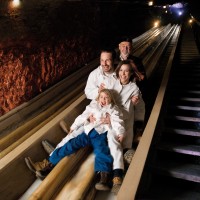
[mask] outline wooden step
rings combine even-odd
[[[189,181],[196,182],[200,183],[200,166],[198,165],[183,163],[177,163],[170,161],[163,161],[159,163],[157,163],[154,165],[149,166],[153,171],[153,172],[169,176],[176,178],[177,178]]]
[[[168,115],[166,118],[166,119],[175,120],[185,121],[192,122],[200,122],[200,117],[193,117],[181,116],[177,115],[171,116]]]
[[[156,148],[161,150],[172,151],[170,152],[175,152],[183,154],[193,155],[196,156],[200,156],[200,146],[198,145],[181,144],[169,143],[171,144],[167,143],[161,143],[157,145],[156,144]]]
[[[161,200],[159,199],[166,200],[198,200],[200,196],[200,193],[199,188],[200,184],[198,183],[191,182],[187,181],[184,181],[180,179],[175,179],[171,177],[167,177],[165,176],[159,177],[153,176],[153,183],[155,184],[151,184],[149,188],[149,193],[141,192],[136,199],[137,200],[142,200],[140,199],[147,200],[156,200],[154,199]]]
[[[193,136],[200,137],[200,131],[192,129],[181,129],[168,127],[164,129],[165,134],[166,133],[175,134],[184,135]]]

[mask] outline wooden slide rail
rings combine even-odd
[[[54,142],[56,144],[65,136],[59,125],[60,120],[64,119],[70,126],[77,115],[85,109],[85,107],[89,102],[85,97],[85,95],[82,95],[68,107],[64,111],[60,112],[57,116],[48,122],[23,142],[6,155],[0,160],[0,189],[1,197],[5,200],[16,199],[28,189],[26,185],[31,185],[35,179],[35,176],[27,168],[24,161],[24,157],[29,156],[35,161],[41,160],[45,157],[47,157],[41,146],[41,142],[44,138]],[[74,174],[79,173],[80,168],[79,167],[83,161],[88,156],[89,150],[82,149],[78,152],[72,156],[63,159],[53,170],[48,176],[32,194],[30,197],[31,200],[42,199],[48,199],[55,198],[55,194],[58,195],[56,198],[61,198],[62,194],[66,193],[70,187],[70,186],[75,180],[76,175],[73,180],[71,179]],[[88,188],[93,180],[93,170],[89,170],[92,165],[90,162],[88,169],[87,175],[87,179],[83,178],[88,183],[83,188],[78,186],[81,190],[80,195],[86,198],[84,190],[90,192],[88,193],[94,196],[94,190],[88,191]],[[18,187],[14,194],[9,191],[15,190],[17,184]],[[74,197],[74,199],[81,199],[79,195],[79,197]],[[63,190],[58,194],[62,186]],[[66,184],[64,188],[62,184]],[[15,172],[17,168],[17,173]],[[126,191],[122,193],[126,193]]]
[[[88,165],[88,173],[84,175],[86,176],[81,176],[81,172],[77,173],[73,179],[66,183],[66,184],[56,198],[56,199],[60,200],[64,197],[63,196],[67,197],[71,200],[71,199],[74,200],[83,199],[85,190],[87,191],[94,177],[94,171],[93,169],[94,161],[89,164]],[[168,68],[162,83],[160,92],[159,97],[157,97],[156,103],[153,109],[153,113],[150,118],[140,143],[137,149],[136,154],[134,157],[134,160],[139,158],[140,160],[141,154],[144,154],[142,155],[145,159],[139,166],[143,165],[143,168],[145,162],[148,151],[143,151],[141,150],[145,147],[150,147],[151,142],[158,117],[160,109],[162,104],[162,100],[164,96],[165,89],[163,89],[163,85],[167,86],[166,85],[168,76],[170,70],[169,69],[171,68]],[[137,166],[139,161],[135,162],[132,162],[126,175],[126,177],[128,176],[132,183],[128,182],[129,187],[127,191],[127,187],[123,188],[125,184],[123,184],[121,191],[117,197],[117,198],[122,200],[126,199],[128,200],[127,195],[130,196],[129,195],[133,193],[128,190],[132,191],[132,187],[129,186],[133,184],[132,176],[133,178],[133,172],[134,171],[130,170],[134,168],[131,166],[135,164],[133,163],[137,163],[136,167]],[[46,186],[46,182],[52,182],[55,178],[55,172],[57,175],[58,171],[54,170],[53,175],[50,174],[43,182],[38,189],[40,192],[40,196],[37,195],[37,198],[32,198],[28,200],[36,200],[40,199],[39,197],[42,197],[42,199],[46,199],[44,195],[47,194],[42,192],[47,190]],[[54,189],[51,189],[51,192],[56,192],[57,186],[55,186]],[[65,174],[70,172],[66,170]],[[150,130],[151,134],[148,134]],[[122,194],[122,198],[119,196]],[[59,170],[60,173],[63,171]],[[77,178],[78,176],[78,182],[77,180],[76,176]],[[34,192],[32,195],[36,194]],[[50,197],[48,196],[47,200]],[[135,180],[133,181],[137,181],[137,179]],[[141,169],[140,166],[139,169]],[[51,181],[48,180],[51,179]]]
[[[27,185],[31,185],[35,179],[34,174],[30,172],[25,164],[24,159],[26,156],[30,156],[35,161],[39,161],[43,159],[47,156],[41,146],[41,140],[47,139],[57,144],[65,136],[64,132],[60,129],[59,124],[60,120],[64,119],[70,126],[76,117],[85,109],[85,107],[89,102],[85,97],[85,95],[82,95],[67,108],[62,112],[50,121],[44,126],[27,139],[21,144],[12,151],[3,157],[0,161],[0,190],[1,198],[5,200],[16,199],[20,197],[27,189]],[[59,191],[59,189],[64,181],[70,179],[71,176],[75,174],[75,172],[79,167],[83,161],[87,156],[90,150],[84,149],[78,152],[72,156],[64,159],[55,167],[50,175],[41,184],[32,195],[31,199],[50,199],[49,197],[55,193],[55,191]],[[9,191],[16,191],[13,193]],[[17,190],[14,189],[17,187]]]
[[[65,185],[62,184],[66,183],[65,189],[67,187],[71,188],[71,187],[76,190],[76,192],[68,190],[66,191],[70,191],[70,193],[65,192],[66,189],[62,190],[62,192],[58,195],[57,199],[61,199],[64,193],[65,194],[70,197],[69,199],[71,200],[74,195],[81,195],[84,191],[83,188],[88,187],[88,186],[94,175],[93,164],[92,160],[90,161],[91,165],[89,165],[88,169],[90,170],[88,174],[84,174],[86,179],[84,180],[86,184],[81,185],[82,183],[83,177],[80,178],[79,183],[78,185],[74,184],[73,185],[74,181],[71,181],[71,179],[77,171],[87,157],[89,153],[89,148],[85,148],[80,150],[76,153],[68,157],[63,158],[55,167],[47,177],[43,180],[39,186],[32,194],[29,199],[30,200],[37,200],[41,199],[44,200],[48,200],[54,198],[55,198],[55,194],[57,194],[60,189]],[[78,189],[78,193],[76,194],[76,193]]]
[[[161,107],[164,95],[173,58],[174,52],[172,52],[162,83],[154,106],[150,118],[143,134],[143,136],[138,146],[137,150],[125,177],[124,182],[116,199],[122,200],[126,199],[127,200],[131,200],[135,197],[137,189],[142,173],[146,159],[153,135]],[[60,193],[56,195],[55,199],[61,200],[64,197],[71,200],[85,199],[85,193],[91,185],[92,181],[94,178],[94,169],[93,171],[94,160],[86,160],[82,165],[78,172],[76,174],[71,180],[67,182],[60,192]],[[52,185],[52,182],[56,179],[57,175],[62,173],[63,177],[70,173],[71,169],[69,168],[64,171],[62,171],[65,165],[64,162],[71,158],[65,158],[58,164],[57,169],[53,170],[34,193],[31,196],[30,200],[46,199],[50,199],[50,195],[46,197],[46,191],[50,189],[52,194],[57,192],[59,184],[61,184],[62,180],[58,181],[61,183],[56,183]],[[80,169],[84,168],[84,164],[87,165],[86,169]],[[133,186],[133,175],[134,177],[134,184]],[[84,170],[84,176],[82,175]],[[51,188],[47,188],[51,186]]]

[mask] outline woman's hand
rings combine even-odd
[[[145,76],[141,73],[139,72],[135,72],[136,76],[136,80],[140,81],[144,80]]]
[[[99,92],[103,89],[105,89],[105,84],[103,83],[101,83],[99,87],[98,92]]]
[[[110,120],[110,116],[107,112],[106,114],[106,117],[102,117],[100,121],[101,121],[102,124],[109,124],[110,126],[111,122]]]
[[[137,96],[132,96],[131,99],[132,102],[135,106],[139,101],[139,97]]]
[[[122,142],[124,138],[125,137],[121,134],[120,133],[117,137],[117,140],[119,143],[123,143]]]
[[[70,128],[70,130],[68,134],[72,133],[74,130]]]

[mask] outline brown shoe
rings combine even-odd
[[[109,174],[108,172],[100,172],[100,181],[97,183],[95,185],[96,190],[106,191],[110,190],[110,187],[108,186]]]
[[[134,149],[130,149],[126,151],[124,155],[124,163],[129,166],[135,153],[135,150]]]
[[[53,152],[55,148],[54,147],[51,143],[46,140],[43,140],[42,143],[42,145],[47,154],[49,155]]]
[[[36,171],[42,170],[44,168],[49,164],[49,161],[46,159],[44,159],[44,160],[40,162],[36,162],[34,163],[31,159],[30,157],[26,157],[25,160],[25,162],[27,166],[30,170],[31,171],[34,173],[36,173]]]
[[[61,120],[60,122],[60,126],[62,130],[68,134],[70,132],[67,125],[64,120]]]
[[[49,162],[47,166],[44,168],[38,171],[36,171],[36,175],[39,179],[43,180],[52,170],[54,168],[53,164]]]
[[[112,194],[113,192],[116,196],[122,184],[122,178],[120,177],[114,177],[113,180],[113,185],[111,190]]]

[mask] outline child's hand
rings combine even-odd
[[[131,99],[132,102],[135,106],[139,101],[139,97],[137,96],[132,96]]]
[[[96,120],[96,118],[92,115],[94,114],[91,114],[88,119],[88,120],[90,123],[94,123]]]

